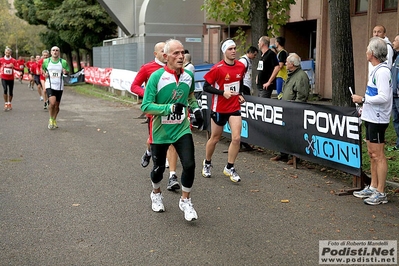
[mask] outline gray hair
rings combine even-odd
[[[387,49],[387,45],[385,41],[382,38],[378,37],[374,37],[372,38],[371,38],[369,43],[367,47],[367,51],[371,52],[374,57],[380,62],[383,62],[387,60],[387,56],[388,52]]]
[[[267,36],[261,36],[260,39],[260,41],[268,47],[269,47],[270,43],[270,38]]]
[[[170,49],[170,44],[174,42],[176,42],[181,45],[183,46],[183,44],[178,40],[174,39],[170,39],[165,42],[164,51],[165,54],[168,54]]]
[[[295,53],[290,53],[288,57],[287,56],[287,61],[292,63],[293,65],[297,67],[300,66],[301,62],[301,58]]]
[[[186,54],[184,55],[185,57],[186,62],[191,62],[191,55],[190,54]]]
[[[12,52],[12,49],[8,47],[5,48],[5,53],[7,51]]]

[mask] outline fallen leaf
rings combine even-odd
[[[327,170],[326,168],[321,168],[320,171],[323,172]]]
[[[281,200],[281,203],[287,203],[291,202],[287,199],[283,199],[285,200]]]
[[[298,175],[291,175],[292,178],[298,178]]]

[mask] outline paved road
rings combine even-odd
[[[352,196],[337,196],[332,193],[346,187],[347,181],[334,177],[332,172],[308,169],[301,164],[298,170],[279,162],[269,162],[270,154],[257,152],[240,153],[236,167],[243,181],[234,185],[222,172],[226,159],[226,143],[218,144],[213,161],[213,177],[209,179],[202,178],[198,167],[192,198],[200,219],[194,222],[186,222],[178,206],[179,194],[164,190],[165,213],[155,213],[151,211],[149,169],[139,165],[148,130],[137,117],[142,113],[137,107],[79,95],[67,88],[64,94],[58,121],[59,129],[47,130],[48,113],[43,110],[37,92],[27,89],[27,85],[16,83],[13,111],[0,113],[0,140],[1,146],[0,169],[0,265],[318,265],[319,240],[396,240],[399,235],[399,199],[390,194],[390,202],[382,206],[368,206]],[[194,132],[196,151],[196,164],[200,166],[205,153],[206,133]],[[287,198],[290,203],[282,203]]]

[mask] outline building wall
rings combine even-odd
[[[134,18],[134,25],[125,25],[125,28],[132,29],[133,35],[123,40],[116,40],[115,43],[133,43],[137,43],[137,53],[136,58],[138,66],[153,59],[153,47],[156,42],[165,40],[172,37],[181,40],[185,48],[189,49],[193,57],[194,64],[215,63],[221,59],[221,53],[219,47],[220,41],[228,36],[227,26],[220,22],[207,19],[205,13],[201,10],[202,0],[169,1],[165,0],[121,0],[117,2],[112,0],[100,0],[102,4],[112,8],[106,9],[117,20],[118,26],[121,22],[122,18],[131,19],[123,16],[118,16],[124,3],[128,3],[127,8]],[[315,87],[313,92],[324,98],[331,99],[332,93],[330,39],[328,5],[329,0],[297,0],[295,5],[291,6],[289,13],[290,18],[286,26],[282,27],[280,34],[286,38],[286,48],[288,52],[296,52],[304,60],[311,59],[315,60]],[[372,0],[368,1],[369,8],[367,13],[360,15],[354,15],[355,0],[347,0],[352,12],[351,20],[352,28],[353,47],[355,82],[355,91],[360,94],[364,93],[367,80],[367,62],[365,54],[366,48],[374,26],[380,24],[385,26],[387,30],[387,35],[391,41],[399,31],[399,19],[398,12],[380,12],[380,7],[382,0]],[[240,26],[249,27],[241,22],[231,24],[230,28],[234,35],[234,28]],[[187,41],[187,37],[201,38],[201,42]],[[247,39],[249,47],[251,38],[250,30],[248,30]],[[257,46],[257,42],[251,45]]]
[[[305,38],[298,39],[297,32],[306,31],[310,26],[303,21],[317,20],[316,45],[316,53],[315,57],[316,67],[316,87],[315,91],[323,98],[332,99],[332,93],[330,40],[328,5],[328,0],[298,0],[296,5],[292,5],[289,13],[290,17],[288,24],[285,26],[283,31],[287,41],[286,49],[290,51],[296,50],[301,57],[306,59],[306,52],[303,47],[307,47],[308,42]],[[355,5],[355,0],[347,0],[351,7],[351,19],[353,50],[355,81],[355,91],[360,94],[364,94],[367,82],[368,64],[365,53],[369,38],[372,37],[372,30],[375,25],[384,25],[387,30],[387,36],[392,41],[398,32],[398,12],[380,12],[381,0],[376,0],[368,1],[369,5],[368,12],[360,15],[355,15],[354,9]],[[291,47],[289,43],[296,43],[298,47]]]

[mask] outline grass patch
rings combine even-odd
[[[107,88],[90,84],[80,84],[72,86],[68,86],[68,88],[79,94],[103,99],[104,100],[115,102],[118,102],[126,104],[135,104],[137,103],[136,99],[133,98],[128,96],[123,96],[107,91]]]

